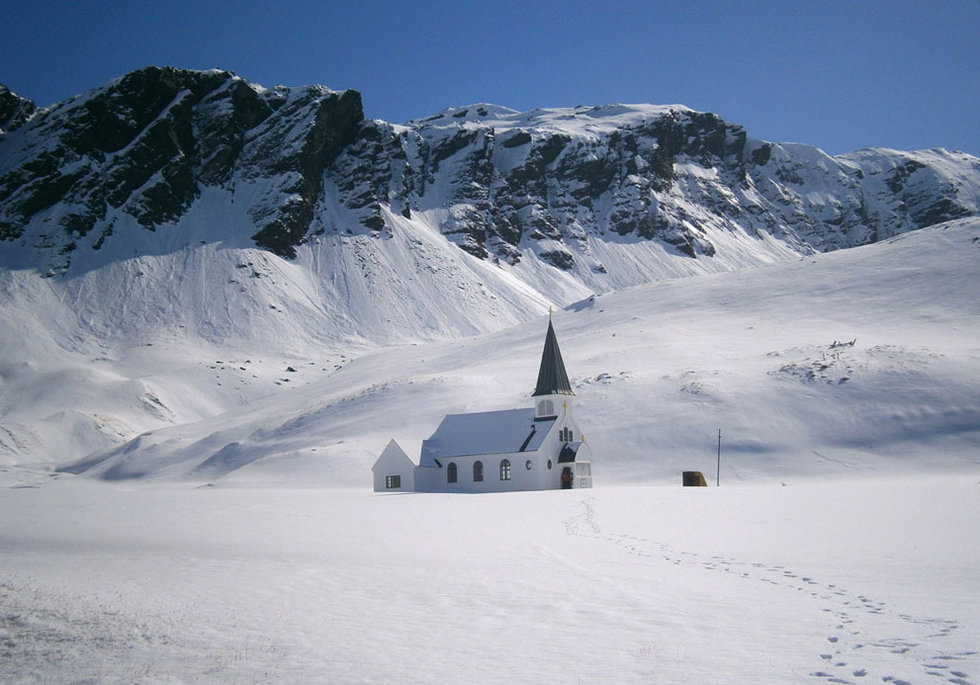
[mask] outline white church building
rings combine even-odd
[[[422,443],[420,459],[417,465],[394,440],[390,441],[373,466],[374,490],[378,492],[493,492],[579,488],[589,488],[592,484],[590,451],[572,415],[574,393],[571,388],[553,327],[550,319],[533,399],[534,407],[496,411],[446,415],[434,433]]]

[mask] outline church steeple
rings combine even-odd
[[[574,395],[570,385],[552,323],[549,317],[549,323],[535,390],[532,396],[536,397],[546,395]]]

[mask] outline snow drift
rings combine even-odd
[[[980,380],[976,256],[980,246],[980,221],[964,220],[910,233],[878,244],[738,272],[665,282],[585,299],[553,315],[577,399],[578,417],[595,456],[596,479],[673,481],[683,469],[714,473],[716,432],[723,429],[723,470],[729,478],[778,480],[802,474],[867,474],[976,465],[980,410],[974,390]],[[392,436],[409,446],[429,436],[444,414],[528,406],[546,320],[538,319],[488,335],[363,351],[356,359],[312,345],[289,356],[273,357],[274,349],[238,351],[187,337],[131,348],[117,358],[50,349],[46,364],[26,358],[4,371],[8,416],[26,418],[5,423],[8,463],[67,464],[67,470],[111,479],[151,477],[367,484],[370,464]],[[77,433],[44,435],[44,422],[63,423],[61,414],[82,400],[88,396],[90,411],[75,414]],[[95,434],[120,446],[94,450],[81,460],[59,459],[61,448],[84,451],[79,438]],[[30,389],[43,365],[52,384],[69,386],[69,393],[46,384]],[[143,434],[130,440],[124,432],[135,424]],[[37,459],[38,447],[48,448],[47,459]]]

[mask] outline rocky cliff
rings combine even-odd
[[[114,235],[120,213],[133,217],[143,230],[154,231],[186,215],[205,187],[218,187],[245,196],[256,195],[248,208],[253,225],[246,228],[257,245],[289,257],[306,234],[322,190],[323,172],[340,150],[357,139],[363,116],[358,92],[337,93],[321,87],[262,89],[223,71],[197,72],[147,67],[48,109],[38,111],[9,92],[0,97],[5,135],[0,145],[0,239],[51,250],[65,257],[60,267],[65,269],[75,248],[98,250]]]
[[[980,159],[946,150],[911,152],[868,150],[832,157],[809,145],[768,143],[750,138],[740,125],[680,106],[618,105],[518,112],[491,105],[462,106],[402,125],[363,120],[359,93],[315,87],[264,89],[223,70],[200,72],[151,67],[132,73],[44,110],[0,88],[0,247],[8,245],[6,264],[33,265],[52,275],[69,271],[77,253],[99,251],[112,242],[128,243],[133,232],[166,232],[181,221],[201,224],[194,234],[203,242],[231,236],[291,259],[301,245],[322,234],[364,234],[383,239],[396,229],[395,215],[438,232],[471,256],[513,265],[531,257],[598,291],[620,285],[602,256],[608,243],[650,243],[681,259],[727,260],[726,252],[805,253],[860,245],[942,221],[980,213]],[[237,209],[223,217],[195,217],[195,206],[205,189],[221,190]]]

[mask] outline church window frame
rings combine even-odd
[[[458,483],[458,468],[455,462],[450,462],[447,466],[447,483]]]
[[[501,481],[507,481],[511,480],[512,471],[511,468],[511,462],[507,459],[503,459],[500,463],[499,473]]]
[[[478,460],[474,462],[473,467],[473,482],[484,482],[484,469],[483,462]]]
[[[397,489],[401,488],[401,475],[385,475],[385,489]]]
[[[538,404],[538,417],[548,417],[556,415],[553,401],[549,399],[543,399]]]

